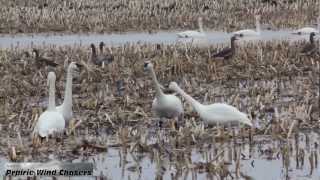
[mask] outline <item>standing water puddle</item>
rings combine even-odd
[[[228,179],[251,179],[268,180],[291,179],[320,179],[320,168],[318,164],[320,153],[317,147],[320,136],[314,132],[308,133],[299,133],[296,137],[289,140],[276,140],[269,136],[258,135],[254,137],[254,142],[251,146],[247,141],[243,141],[215,142],[210,145],[206,144],[201,147],[194,147],[183,149],[172,149],[166,154],[158,155],[158,149],[154,146],[153,150],[147,153],[138,152],[120,147],[110,147],[106,153],[102,153],[94,156],[84,157],[72,161],[75,162],[90,162],[94,164],[94,176],[105,176],[109,179],[154,179],[161,178],[166,180],[169,179],[214,179],[219,177],[219,167],[218,162],[224,165],[229,172]],[[208,166],[204,165],[208,162],[212,162],[215,168],[215,172],[208,172]],[[4,170],[4,164],[6,160],[0,158],[0,175]],[[237,163],[239,158],[240,165],[238,171],[236,170]],[[88,177],[81,177],[80,179],[88,179]],[[311,166],[311,160],[314,165]],[[79,179],[78,177],[70,179]]]
[[[28,34],[8,35],[4,35],[0,36],[0,48],[21,47],[30,47],[44,45],[55,45],[59,46],[70,45],[84,45],[86,46],[92,43],[98,43],[103,40],[107,45],[117,46],[122,45],[128,43],[135,43],[139,42],[144,43],[150,43],[154,44],[157,43],[172,44],[178,42],[193,42],[199,44],[209,45],[216,44],[229,43],[230,39],[231,33],[221,32],[214,31],[206,32],[206,39],[187,39],[183,38],[182,40],[177,38],[176,32],[167,32],[161,31],[153,34],[145,33],[136,33],[114,34],[63,34],[59,35],[55,34]],[[300,36],[291,34],[292,31],[288,30],[283,30],[279,31],[261,31],[261,40],[267,41],[270,40],[293,40],[309,39],[308,35]],[[253,40],[257,40],[257,38],[250,38]],[[244,40],[251,40],[249,39],[245,39],[241,38]]]

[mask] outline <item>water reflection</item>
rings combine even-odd
[[[157,149],[153,149],[153,153],[142,153],[132,152],[128,149],[120,148],[110,148],[107,153],[100,154],[90,158],[84,158],[76,160],[74,162],[87,161],[94,163],[95,167],[95,175],[103,175],[113,179],[143,179],[155,179],[158,177],[165,179],[207,179],[216,178],[216,174],[208,172],[205,166],[208,162],[212,163],[218,172],[219,164],[225,165],[230,173],[229,176],[234,178],[238,176],[244,179],[250,177],[261,180],[280,179],[320,179],[320,168],[315,166],[315,160],[313,160],[313,169],[311,172],[311,159],[320,154],[315,144],[319,140],[319,135],[314,133],[298,133],[295,138],[291,139],[287,142],[280,140],[276,140],[269,136],[255,136],[253,146],[248,143],[233,141],[227,142],[216,142],[212,145],[206,145],[203,147],[193,147],[189,153],[189,148],[183,149],[174,149],[173,154],[173,159],[170,154],[158,156]],[[239,170],[236,169],[239,165]]]

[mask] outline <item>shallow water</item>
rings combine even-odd
[[[171,44],[179,42],[191,42],[202,45],[215,44],[229,43],[230,39],[231,33],[212,31],[206,32],[206,38],[202,39],[185,39],[187,38],[179,39],[177,38],[176,31],[162,31],[152,34],[146,33],[132,32],[121,34],[54,34],[29,34],[7,35],[0,35],[0,48],[30,47],[44,45],[56,45],[58,46],[71,45],[88,46],[91,42],[96,44],[103,40],[107,45],[118,46],[127,43],[135,43],[139,42],[144,43],[151,43],[153,44],[158,43]],[[261,40],[267,41],[270,40],[295,40],[308,39],[308,35],[304,35],[300,36],[291,34],[292,30],[282,30],[278,31],[262,31]],[[260,40],[255,38],[242,38],[242,41],[251,40]]]
[[[213,159],[220,151],[225,150],[218,160],[228,163],[227,168],[233,177],[236,178],[236,162],[233,156],[234,152],[241,152],[240,167],[241,174],[248,176],[254,179],[265,180],[294,179],[320,179],[320,166],[314,168],[311,174],[309,158],[311,153],[320,155],[319,149],[316,148],[315,143],[319,143],[320,136],[314,132],[310,133],[299,133],[298,138],[285,141],[276,140],[269,136],[254,136],[254,145],[251,145],[247,142],[215,142],[212,147],[206,146],[200,149],[197,147],[192,147],[191,152],[191,160],[189,165],[182,165],[190,168],[183,168],[182,172],[178,172],[175,165],[181,162],[175,161],[170,161],[167,156],[161,156],[161,159],[157,159],[156,156],[152,157],[149,153],[144,153],[130,152],[130,150],[125,151],[121,148],[109,148],[108,152],[99,154],[92,157],[85,157],[74,160],[73,162],[92,162],[94,165],[94,175],[98,176],[102,175],[108,177],[108,179],[154,179],[158,176],[164,179],[171,179],[176,176],[179,179],[210,179],[211,175],[204,171],[197,170],[195,166],[199,163],[206,163]],[[290,147],[288,171],[286,171],[286,166],[284,163],[282,150],[285,147]],[[297,167],[296,151],[304,151],[304,165]],[[186,153],[189,149],[174,149],[173,151],[177,153]],[[0,158],[0,175],[6,161]],[[132,167],[141,167],[141,171],[137,170]],[[237,179],[244,179],[243,176]],[[158,151],[154,150],[155,154]],[[216,175],[211,177],[216,178]],[[73,179],[78,179],[80,178],[70,178]],[[88,179],[84,177],[82,179]]]

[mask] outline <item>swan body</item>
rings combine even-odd
[[[53,71],[48,74],[49,94],[49,101],[47,110],[41,114],[38,120],[34,130],[34,133],[39,135],[41,137],[47,137],[55,132],[61,132],[64,130],[65,126],[65,122],[64,118],[61,113],[58,112],[55,106],[55,83],[56,77]]]
[[[73,117],[72,104],[72,85],[73,73],[77,70],[77,66],[75,62],[71,62],[69,66],[68,65],[67,76],[66,85],[65,89],[64,100],[62,104],[56,108],[58,112],[62,114],[67,124]]]
[[[165,95],[159,98],[159,101],[157,97],[153,100],[152,107],[153,112],[155,112],[158,117],[171,119],[172,118],[180,116],[183,112],[183,109],[182,104],[180,99],[174,95],[169,94],[165,94]]]
[[[152,104],[152,110],[158,117],[163,118],[170,118],[181,117],[183,114],[183,108],[181,100],[176,96],[171,94],[164,94],[164,93],[161,88],[162,87],[158,82],[151,62],[147,61],[144,66],[149,72],[151,74],[154,85],[156,89],[156,96]]]
[[[245,124],[252,126],[252,124],[245,113],[240,112],[238,109],[230,105],[222,103],[213,103],[215,104],[205,105],[202,106],[203,108],[199,113],[202,119],[209,124],[212,123],[220,123],[222,124],[230,122],[234,122],[239,121]]]
[[[315,28],[309,27],[305,27],[300,29],[299,29],[293,32],[295,33],[292,34],[304,35],[309,34],[313,32],[314,33],[319,33],[319,31]]]
[[[199,31],[194,31],[190,30],[177,33],[177,36],[180,38],[202,38],[206,36],[203,30],[202,18],[201,17],[198,19]]]
[[[247,36],[260,36],[261,32],[260,27],[260,15],[256,15],[255,17],[256,21],[256,30],[248,29],[241,30],[234,32],[233,31],[233,35],[236,35],[240,37]]]
[[[293,32],[293,34],[303,35],[307,35],[307,34],[309,35],[311,33],[319,34],[320,32],[320,15],[317,19],[317,23],[318,27],[316,28],[311,27],[307,27],[301,28]]]
[[[175,91],[184,97],[193,107],[199,115],[202,120],[208,124],[213,124],[217,123],[222,124],[235,122],[239,122],[252,126],[252,123],[245,113],[240,112],[237,108],[233,107],[233,106],[222,103],[216,103],[208,105],[204,105],[200,103],[184,92],[175,82],[171,82],[169,86],[169,88]]]

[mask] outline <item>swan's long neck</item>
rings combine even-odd
[[[203,29],[203,21],[202,20],[198,20],[199,32],[203,33],[204,32]]]
[[[197,101],[189,95],[183,91],[180,87],[175,87],[174,90],[186,99],[193,107],[198,113],[201,113],[204,105],[203,105]]]
[[[68,69],[67,76],[66,85],[64,99],[63,103],[64,109],[67,108],[72,108],[72,78],[73,80],[72,73],[72,69],[70,66]]]
[[[260,34],[261,33],[260,20],[259,18],[256,18],[256,30],[257,34]]]
[[[55,80],[51,79],[49,81],[49,99],[48,108],[49,112],[50,110],[54,110],[56,109],[55,100]]]
[[[156,75],[154,70],[153,67],[150,71],[153,82],[156,89],[156,95],[158,98],[162,96],[163,94],[164,96],[164,94],[161,89],[160,85],[156,77]]]

